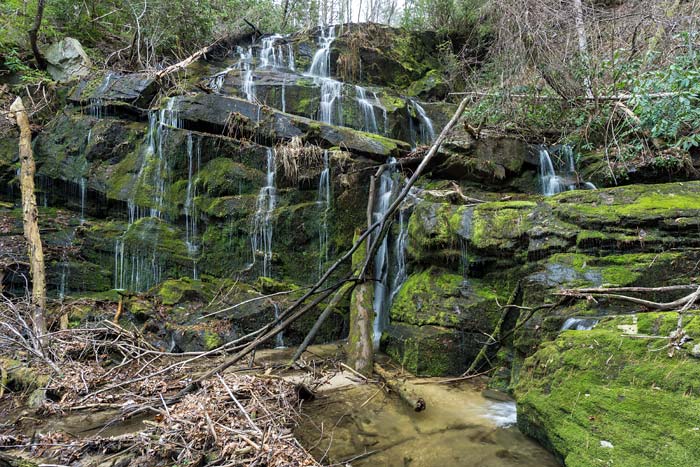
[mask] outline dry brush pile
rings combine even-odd
[[[217,374],[198,383],[195,391],[183,391],[207,365],[205,359],[194,361],[191,355],[183,357],[158,351],[136,334],[104,320],[92,327],[51,332],[37,350],[37,339],[29,337],[31,326],[20,319],[23,303],[5,302],[0,308],[0,320],[5,328],[0,340],[0,364],[2,368],[4,397],[0,401],[0,412],[7,421],[0,425],[0,452],[10,450],[13,455],[70,465],[95,455],[101,462],[122,458],[130,465],[188,465],[231,466],[235,465],[308,466],[318,465],[293,436],[292,431],[298,420],[300,400],[298,387],[274,375],[247,375],[231,372]],[[43,428],[41,421],[94,413],[109,414],[109,421],[95,434],[83,436]],[[128,424],[126,433],[113,436],[104,435],[103,429]],[[26,410],[26,402],[38,400],[31,412]]]

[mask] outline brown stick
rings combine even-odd
[[[176,71],[186,68],[190,64],[208,53],[216,47],[220,41],[220,39],[213,43],[208,46],[201,49],[197,51],[193,54],[179,62],[163,69],[155,74],[156,79],[160,79]]]
[[[593,293],[583,293],[574,289],[575,290],[564,290],[554,294],[556,295],[583,298],[590,296],[602,297],[607,298],[634,303],[650,309],[666,311],[674,310],[685,305],[691,306],[698,298],[699,293],[695,292],[691,294],[674,301],[670,302],[659,303],[625,295],[595,292]]]
[[[20,128],[19,153],[21,163],[20,180],[22,199],[24,235],[28,243],[28,250],[32,280],[32,304],[34,308],[33,316],[35,331],[39,339],[46,334],[46,327],[44,313],[46,306],[46,291],[44,258],[38,223],[38,213],[35,194],[34,177],[36,169],[31,144],[31,131],[27,114],[21,98],[17,97],[9,109],[15,116],[17,123]]]
[[[643,293],[650,292],[648,293],[663,292],[685,290],[694,290],[698,287],[694,285],[676,285],[674,286],[650,287],[631,287],[591,288],[585,288],[569,289],[573,291],[583,293],[599,293],[622,292],[636,292]]]
[[[420,412],[426,409],[427,407],[425,400],[421,397],[417,395],[403,383],[398,380],[388,371],[383,368],[376,362],[374,365],[374,370],[384,381],[389,388],[393,391],[407,404],[416,412]]]

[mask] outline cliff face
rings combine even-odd
[[[384,164],[371,214],[380,215],[414,167],[422,145],[429,143],[451,115],[433,37],[374,25],[355,25],[232,43],[163,81],[137,74],[96,76],[64,89],[65,105],[35,140],[43,241],[46,245],[49,285],[57,311],[68,297],[86,299],[71,305],[69,317],[73,323],[93,319],[118,300],[117,290],[126,297],[123,319],[134,323],[167,351],[210,349],[268,323],[352,245],[353,232],[366,226],[371,176]],[[520,425],[574,465],[594,465],[592,458],[621,462],[641,447],[632,442],[617,447],[623,428],[643,419],[646,433],[687,433],[651,425],[656,410],[697,437],[697,389],[688,378],[673,375],[697,372],[697,362],[682,348],[672,359],[650,356],[647,340],[635,339],[638,334],[667,335],[675,313],[638,314],[634,336],[619,337],[618,326],[640,308],[605,299],[563,302],[555,293],[564,288],[684,285],[696,280],[700,241],[700,181],[675,182],[660,173],[661,184],[640,184],[591,190],[565,149],[535,147],[513,138],[484,134],[477,139],[461,125],[449,137],[430,170],[399,211],[375,265],[374,307],[383,350],[409,371],[426,375],[457,375],[466,370],[497,327],[503,341],[486,352],[487,361],[498,369],[492,384],[513,387],[520,403]],[[0,142],[0,178],[6,186],[0,208],[2,287],[19,294],[25,286],[21,218],[15,186],[16,146],[12,140]],[[341,301],[316,340],[336,340],[347,335],[349,300]],[[286,329],[276,345],[300,344],[321,309]],[[684,441],[672,454],[682,460],[696,449]],[[573,330],[571,317],[585,323],[600,322],[595,330]],[[640,417],[624,418],[633,400]],[[662,302],[674,296],[659,292],[652,299]],[[246,303],[222,313],[199,318],[242,302]],[[593,447],[581,448],[584,432]],[[600,447],[600,441],[610,441],[616,448]],[[644,369],[637,378],[632,363]],[[687,324],[699,319],[690,311]]]

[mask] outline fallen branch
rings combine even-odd
[[[700,296],[700,287],[698,290],[677,300],[670,302],[655,302],[625,295],[601,292],[582,292],[576,289],[566,289],[555,293],[555,295],[579,298],[597,297],[601,297],[615,300],[624,301],[637,304],[651,310],[672,311],[682,307],[686,309],[697,301]]]
[[[155,74],[155,78],[159,80],[168,75],[174,72],[185,68],[192,63],[197,60],[201,57],[207,54],[211,51],[220,43],[221,39],[219,39],[208,46],[201,49],[197,51],[193,54],[181,61],[165,68],[159,71]]]
[[[374,370],[384,381],[389,389],[393,391],[407,404],[416,412],[420,412],[426,409],[427,407],[425,400],[413,392],[405,383],[398,380],[388,371],[383,368],[376,362],[374,365]]]

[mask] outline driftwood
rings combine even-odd
[[[416,412],[420,412],[426,409],[427,407],[425,400],[417,394],[403,382],[398,379],[390,372],[381,367],[378,363],[374,363],[374,372],[383,379],[389,389],[396,393],[400,398]]]

